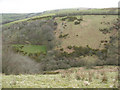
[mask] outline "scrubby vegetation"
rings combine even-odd
[[[80,21],[76,20],[74,23],[75,25],[80,24]]]
[[[63,17],[61,20],[63,21],[68,20],[69,22],[73,21],[77,19],[77,17],[74,17],[70,16],[72,17],[68,16],[67,17]]]
[[[106,15],[108,13],[113,14],[117,14],[112,9],[104,10],[91,10],[73,13],[68,12],[67,15],[64,13],[56,13],[53,15],[48,15],[38,16],[19,21],[8,23],[10,25],[3,25],[3,50],[2,73],[9,75],[12,74],[18,75],[22,74],[36,74],[27,77],[30,78],[34,75],[38,80],[39,78],[36,76],[40,76],[40,79],[44,79],[48,77],[47,79],[54,78],[54,81],[50,81],[54,83],[52,86],[49,82],[50,87],[59,87],[55,85],[56,83],[61,85],[58,86],[65,87],[96,87],[107,87],[117,87],[117,82],[117,78],[114,77],[117,73],[116,67],[112,68],[112,70],[109,66],[111,72],[113,70],[113,74],[110,74],[110,72],[105,72],[105,70],[101,70],[100,67],[102,68],[106,65],[111,65],[118,66],[118,58],[119,54],[118,49],[118,41],[119,37],[118,35],[118,31],[120,27],[119,19],[116,19],[116,16],[110,16]],[[3,80],[3,87],[22,87],[19,82],[13,80],[10,84],[6,84]],[[84,68],[83,72],[82,74],[81,69],[74,69],[69,71],[69,68],[74,68],[73,67]],[[58,70],[61,69],[67,69],[63,73],[53,70]],[[98,14],[106,14],[102,16],[95,15],[97,17],[88,14]],[[48,87],[46,86],[37,86],[41,82],[37,81],[36,87]],[[61,84],[58,79],[60,79],[64,82]],[[17,78],[16,76],[12,75],[9,77]],[[100,70],[96,70],[96,66],[99,67]],[[116,79],[116,81],[112,81],[113,77]],[[34,87],[29,85],[23,87]],[[76,85],[69,86],[74,83]],[[104,18],[106,21],[102,22]],[[4,81],[6,76],[4,74]],[[24,78],[24,76],[22,75],[20,77]],[[82,16],[87,13],[88,15]],[[46,74],[52,75],[50,76],[44,74]],[[72,80],[72,83],[68,82]],[[42,80],[46,83],[47,81]],[[101,86],[97,85],[100,84],[101,82]],[[97,72],[94,74],[92,73]]]
[[[61,38],[66,38],[69,34],[62,35],[62,34],[58,37]]]
[[[63,53],[61,53],[63,57],[76,57],[85,56],[83,57],[87,56],[91,56],[95,55],[99,57],[101,59],[105,59],[107,53],[107,49],[103,49],[101,50],[97,49],[93,49],[88,46],[89,47],[83,47],[79,46],[81,47],[73,46],[69,46],[66,48],[74,50],[72,51],[74,52],[70,53],[64,51]]]
[[[3,52],[2,57],[2,61],[3,59],[2,64],[2,73],[9,74],[18,74],[16,75],[21,74],[28,74],[26,73],[32,74],[40,72],[39,71],[39,69],[37,63],[29,58],[30,57],[19,55],[21,54],[17,54],[11,51],[13,50],[9,48],[6,48],[9,46],[4,46],[2,52]]]
[[[54,47],[56,43],[55,40],[54,36],[54,32],[53,32],[56,26],[54,26],[54,22],[51,20],[40,20],[42,21],[36,20],[38,21],[28,22],[23,22],[16,24],[14,24],[8,27],[3,27],[4,32],[3,35],[3,43],[6,42],[4,43],[11,44],[25,44],[40,45],[46,45],[48,50],[49,49],[50,49]]]
[[[40,73],[43,71],[55,70],[59,69],[63,69],[72,67],[76,67],[85,66],[88,68],[92,68],[93,66],[100,65],[117,65],[118,63],[117,58],[118,60],[118,52],[116,51],[118,46],[114,45],[113,43],[116,42],[117,44],[117,33],[116,35],[112,35],[110,40],[111,43],[106,43],[106,45],[104,49],[94,49],[90,47],[87,45],[86,47],[78,46],[70,46],[66,47],[70,50],[73,50],[73,52],[69,53],[63,50],[65,49],[61,48],[60,50],[61,51],[53,49],[55,48],[55,44],[57,44],[56,39],[54,33],[55,28],[52,28],[57,26],[54,26],[54,22],[51,20],[47,20],[43,21],[43,20],[41,21],[25,22],[20,25],[18,24],[20,23],[11,25],[11,27],[4,27],[3,38],[3,44],[6,45],[6,42],[10,48],[12,44],[13,51],[14,53],[12,58],[13,58],[15,53],[23,55],[22,57],[27,56],[35,61],[39,62],[39,69],[38,67],[39,72],[36,73]],[[66,34],[59,36],[59,38],[64,38],[68,36],[70,34]],[[115,26],[113,27],[111,27],[110,33],[112,34],[113,30],[116,29]],[[9,59],[9,54],[4,54],[7,55],[8,55],[8,59]],[[5,73],[7,73],[7,70],[4,70]],[[101,41],[101,43],[104,43],[104,41]],[[18,71],[14,70],[12,71],[16,72]],[[3,59],[3,64],[4,62],[4,57]],[[24,23],[25,25],[25,26],[23,25]],[[3,56],[6,58],[7,58],[7,57]],[[89,59],[87,58],[88,56],[89,58]],[[110,50],[113,49],[115,50]],[[19,62],[19,57],[18,60]],[[52,21],[53,23],[51,23]],[[37,28],[34,28],[35,27]],[[27,29],[24,29],[25,28]],[[5,37],[7,38],[4,38]],[[18,45],[15,45],[16,44]],[[42,45],[44,46],[41,46]],[[10,56],[11,58],[11,55]]]
[[[60,20],[65,21],[67,20],[69,22],[74,22],[75,25],[80,24],[81,21],[83,21],[82,15],[80,18],[78,18],[74,16],[66,16],[68,17],[64,17]]]

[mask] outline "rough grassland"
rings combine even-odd
[[[103,40],[108,40],[109,42],[109,38],[110,34],[103,34],[99,29],[109,28],[109,27],[113,25],[113,23],[117,17],[117,15],[84,15],[83,17],[83,21],[81,21],[81,23],[77,25],[74,25],[74,22],[68,22],[67,20],[65,21],[60,21],[60,18],[56,18],[56,20],[58,23],[58,27],[56,31],[56,38],[57,36],[60,41],[61,39],[62,44],[61,42],[61,47],[65,49],[66,47],[70,45],[72,46],[76,45],[74,46],[81,46],[86,47],[84,46],[88,45],[92,48],[97,48],[101,49],[104,48],[104,45],[100,45],[102,39]],[[60,34],[64,34],[62,35],[68,34],[68,36],[64,38],[59,38],[59,36]],[[65,29],[64,26],[61,24],[63,23],[67,24],[66,25]],[[104,24],[108,22],[109,22],[111,23],[109,24]],[[81,16],[77,16],[75,17],[79,17]],[[102,24],[100,23],[103,22]]]
[[[56,70],[60,72],[59,74],[54,74],[44,75],[40,74],[34,75],[3,75],[2,78],[2,87],[5,88],[110,88],[117,87],[118,83],[117,75],[118,77],[117,67],[113,66],[102,66],[98,67],[94,67],[94,69],[87,69],[82,67],[78,68],[73,68],[66,70]]]

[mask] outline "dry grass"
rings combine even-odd
[[[72,50],[68,50],[67,47],[68,46],[81,46],[86,47],[84,46],[88,45],[92,48],[99,49],[97,48],[101,49],[104,48],[104,45],[101,44],[100,46],[101,40],[109,40],[109,36],[111,35],[107,34],[106,35],[104,34],[100,31],[99,32],[99,28],[106,28],[113,24],[109,24],[111,25],[102,24],[99,22],[110,22],[114,21],[115,18],[117,18],[117,16],[110,15],[103,19],[103,15],[95,15],[97,16],[91,15],[86,15],[84,16],[83,17],[84,20],[80,23],[82,24],[76,25],[75,25],[71,22],[64,21],[65,24],[66,22],[67,26],[64,30],[62,23],[63,22],[58,21],[60,22],[56,21],[58,22],[58,26],[56,32],[56,37],[60,37],[58,36],[62,33],[63,34],[70,34],[65,38],[59,38],[57,39],[61,40],[61,47],[65,49],[64,50],[68,52],[72,52]]]
[[[58,71],[61,73],[57,74],[53,75],[54,74],[42,75],[37,74],[35,75],[3,75],[3,79],[2,84],[3,82],[3,88],[35,88],[114,88],[118,87],[118,76],[117,67],[113,66],[106,66],[102,67],[94,67],[98,69],[87,69],[83,67],[78,68],[74,68],[63,70],[57,70],[54,72]],[[108,70],[110,71],[107,71]]]

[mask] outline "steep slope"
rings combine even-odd
[[[111,14],[109,8],[106,14],[106,9],[102,9],[98,10],[94,9],[94,10],[84,10],[79,12],[79,10],[75,13],[71,12],[68,10],[70,12],[63,13],[63,12],[59,14],[57,13],[51,13],[24,19],[19,20],[6,24],[3,25],[3,33],[2,35],[4,51],[3,56],[4,56],[4,60],[3,60],[6,66],[4,68],[8,66],[8,63],[6,63],[6,60],[9,60],[9,62],[13,63],[12,66],[15,62],[13,61],[15,60],[21,69],[19,62],[20,60],[22,65],[22,61],[21,58],[17,58],[16,54],[23,58],[24,61],[24,57],[28,57],[36,62],[38,62],[39,70],[40,71],[46,71],[60,69],[64,69],[72,67],[78,67],[85,66],[90,68],[96,65],[116,65],[118,64],[117,60],[118,54],[117,48],[118,50],[118,44],[117,46],[118,38],[117,34],[119,27],[119,21],[116,12]],[[10,67],[12,71],[8,73],[20,73],[22,72],[17,70],[17,71],[12,69],[12,67]],[[12,50],[14,55],[11,55],[13,53],[10,53]],[[23,67],[23,72],[26,73]],[[107,15],[108,13],[109,11],[109,15]],[[8,53],[7,53],[9,50],[10,52]],[[29,63],[29,58],[28,61]]]
[[[100,30],[101,29],[107,29],[105,28],[109,29],[112,26],[114,21],[116,20],[117,16],[118,15],[83,15],[82,17],[83,19],[80,24],[75,25],[74,22],[75,21],[69,22],[68,20],[62,21],[61,18],[56,18],[56,22],[58,22],[58,26],[56,32],[55,30],[56,34],[56,36],[61,42],[61,46],[60,44],[59,48],[64,48],[64,50],[69,51],[68,46],[81,46],[86,47],[87,45],[92,48],[97,49],[103,49],[105,43],[100,43],[103,41],[107,41],[105,42],[109,43],[109,39],[110,35],[109,33],[107,34],[102,33]],[[58,37],[61,35],[68,35],[65,37],[61,37],[63,38]],[[81,16],[76,16],[74,17],[80,18]]]
[[[60,48],[64,48],[67,52],[68,51],[70,50],[66,48],[69,46],[80,46],[84,47],[88,46],[95,49],[103,49],[105,44],[109,42],[110,33],[105,34],[100,30],[109,29],[110,25],[111,27],[113,23],[116,19],[117,17],[117,15],[92,15],[93,14],[105,14],[105,12],[111,14],[116,14],[117,10],[116,8],[114,9],[84,9],[86,10],[80,9],[70,9],[56,10],[43,12],[41,16],[35,16],[34,15],[38,15],[41,13],[33,14],[23,14],[24,17],[23,18],[26,16],[28,16],[28,17],[33,15],[35,17],[33,17],[19,20],[6,24],[3,27],[3,31],[5,26],[5,30],[7,30],[10,32],[8,29],[12,29],[11,28],[17,32],[21,33],[20,28],[22,25],[22,28],[30,29],[29,28],[30,23],[33,23],[34,25],[33,27],[37,24],[36,28],[42,27],[40,25],[39,27],[39,22],[35,22],[35,21],[48,20],[54,20],[52,21],[56,22],[57,28],[55,31],[56,38],[57,38],[59,42],[60,40],[60,44],[58,46],[59,50]],[[61,20],[67,17],[70,15],[72,18],[76,18],[71,21],[67,20],[69,19]],[[74,24],[81,18],[83,19],[78,24]],[[14,33],[11,37],[13,37],[13,39],[16,39],[12,36],[16,35]],[[89,14],[87,15],[82,15],[83,14]],[[15,16],[17,15],[13,15],[11,16]],[[63,36],[65,37],[60,37]],[[79,13],[80,15],[78,15]],[[89,15],[90,13],[91,15]],[[21,15],[20,17],[22,17]],[[113,11],[114,10],[116,11]],[[66,15],[67,13],[67,16]],[[27,33],[27,30],[26,31]],[[105,43],[104,42],[105,40]]]

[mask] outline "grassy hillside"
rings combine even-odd
[[[118,13],[118,8],[112,8],[98,9],[84,8],[77,8],[73,9],[64,9],[52,10],[46,11],[39,13],[35,13],[21,14],[2,14],[2,22],[0,22],[1,23],[5,24],[11,22],[20,20],[21,21],[21,19],[30,20],[29,19],[31,20],[32,19],[38,18],[37,19],[42,16],[42,17],[45,16],[55,16],[56,17],[61,16],[59,17],[64,16],[68,16],[66,15],[70,16],[73,15],[71,16],[76,15],[90,15],[94,14],[99,15],[103,14],[108,15],[108,14],[111,15],[117,15]],[[22,20],[23,21],[25,20]]]
[[[55,19],[58,24],[57,30],[55,31],[56,35],[56,36],[61,42],[60,48],[64,48],[66,51],[68,46],[81,46],[86,47],[87,45],[91,47],[91,48],[98,49],[103,49],[105,44],[100,42],[105,40],[109,42],[110,38],[108,38],[112,35],[110,33],[106,34],[102,33],[100,30],[100,29],[109,28],[111,27],[117,18],[117,16],[115,15],[84,15],[82,16],[72,16],[75,17],[79,18],[82,17],[83,21],[82,20],[80,24],[75,25],[74,21],[69,22],[68,20],[62,21],[61,19],[65,17],[63,17],[59,18],[59,17]],[[60,37],[60,35],[66,35],[67,33],[67,36],[65,37]]]
[[[94,49],[98,49],[100,50],[105,49],[106,45],[109,44],[111,35],[116,32],[114,32],[110,33],[110,28],[114,26],[114,22],[116,22],[117,16],[117,15],[110,15],[115,13],[117,14],[117,10],[119,9],[114,8],[110,8],[106,9],[70,9],[56,10],[43,12],[42,15],[19,20],[8,23],[2,26],[4,31],[3,34],[3,39],[5,43],[14,44],[26,44],[26,41],[30,42],[31,45],[44,45],[50,48],[52,48],[54,47],[54,50],[63,51],[61,52],[66,52],[70,53],[74,51],[75,50],[68,48],[71,47],[84,47],[84,48],[88,47]],[[108,15],[99,15],[101,14],[110,14]],[[35,51],[33,49],[31,53]],[[84,15],[84,14],[88,14],[89,15]],[[26,52],[29,53],[29,50]],[[54,44],[58,44],[56,45],[54,46]],[[95,50],[91,51],[94,52],[94,51]]]
[[[80,46],[84,47],[89,46],[90,48],[97,49],[104,49],[105,45],[109,42],[111,34],[112,33],[108,33],[106,34],[100,31],[102,29],[108,29],[113,25],[117,18],[117,15],[79,15],[75,16],[71,16],[70,18],[75,18],[75,20],[69,21],[68,19],[62,20],[63,19],[67,17],[57,17],[53,20],[57,25],[57,26],[54,32],[56,40],[60,42],[56,47],[57,50],[62,49],[64,49],[62,50],[69,53],[74,51],[72,50],[71,50],[67,47],[72,46]],[[9,23],[7,23],[11,26],[5,26],[5,30],[9,30],[7,31],[12,33],[11,34],[7,35],[6,34],[3,36],[7,37],[5,39],[10,42],[15,42],[14,40],[18,38],[19,38],[20,43],[21,41],[27,42],[25,40],[26,37],[24,38],[24,40],[21,38],[20,33],[23,33],[24,36],[29,35],[29,33],[33,33],[37,32],[41,33],[40,32],[39,30],[33,31],[34,27],[36,26],[36,30],[38,27],[38,29],[42,28],[39,26],[40,20],[46,20],[48,23],[52,18],[52,16],[48,16],[50,15],[46,16],[41,16],[34,18],[33,17],[28,19],[28,21],[26,21],[26,19],[21,20]],[[82,19],[79,24],[76,25],[75,22],[80,19]],[[36,40],[31,44],[34,44],[41,40]],[[10,30],[8,29],[6,28],[10,28]],[[67,35],[64,37],[62,36]],[[31,36],[28,37],[29,39]],[[36,22],[37,23],[37,27],[36,24]],[[26,30],[23,29],[26,28]],[[43,38],[42,35],[41,38]],[[27,40],[29,41],[31,39]],[[25,26],[23,25],[26,24]],[[31,26],[31,31],[30,29]],[[28,31],[30,30],[31,32]],[[15,29],[13,29],[14,27]],[[10,31],[12,30],[12,32]],[[18,23],[15,23],[16,22]],[[3,29],[4,31],[4,28]],[[14,33],[13,31],[14,30]]]
[[[41,15],[44,13],[3,13],[1,14],[0,15],[2,15],[2,21],[0,21],[0,24],[6,24],[14,21],[18,21],[19,20],[28,18]]]
[[[118,9],[114,8],[100,9],[82,9],[76,8],[78,9],[66,9],[58,10],[46,11],[41,14],[41,13],[32,14],[12,15],[11,16],[7,15],[5,17],[6,20],[13,20],[13,22],[10,22],[3,25],[2,30],[3,28],[2,37],[2,87],[5,88],[118,88],[118,58],[119,54],[118,49],[118,39],[120,38],[118,35],[118,31],[120,28],[120,20],[117,15]],[[33,17],[26,18],[26,16],[33,16]],[[21,20],[16,20],[18,18]]]

